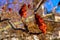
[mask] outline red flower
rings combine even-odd
[[[27,17],[27,12],[26,14],[27,8],[26,10],[26,5],[25,3],[19,11],[19,14],[25,18]]]
[[[44,24],[44,20],[40,17],[41,16],[36,14],[35,16],[37,24],[38,24],[40,30],[45,34],[46,34],[46,31],[47,27],[45,23]]]
[[[12,9],[10,8],[7,9],[10,11],[12,11]]]

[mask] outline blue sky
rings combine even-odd
[[[6,0],[5,0],[0,0],[0,6],[2,6],[8,3],[7,2]]]
[[[57,4],[60,2],[60,0],[47,0],[44,4],[45,9],[46,7],[47,12],[51,12],[54,7],[59,5]],[[56,11],[58,13],[59,10],[60,12],[60,9],[58,9],[58,6]],[[60,6],[59,6],[59,7],[60,7]]]
[[[56,7],[56,12],[59,13],[60,13],[60,7],[59,5],[57,9]]]
[[[13,3],[14,0],[9,0],[8,3]]]

